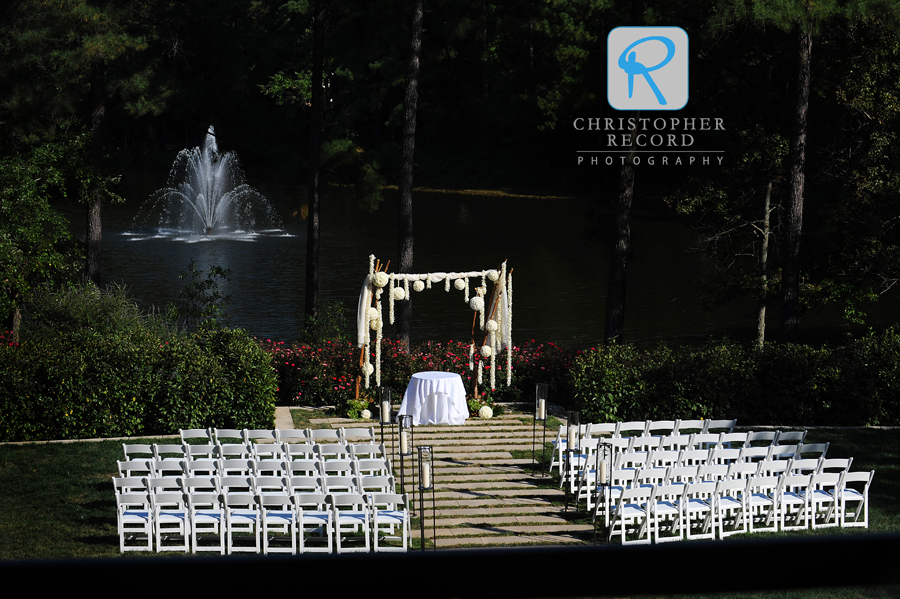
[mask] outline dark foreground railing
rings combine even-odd
[[[72,561],[0,562],[0,578],[11,592],[20,579],[31,590],[51,591],[56,584],[70,592],[79,590],[118,596],[123,589],[139,593],[143,588],[153,594],[165,589],[165,597],[179,598],[223,588],[233,597],[235,592],[254,591],[256,595],[307,596],[313,594],[340,597],[356,594],[432,598],[526,598],[628,596],[634,595],[752,591],[900,584],[900,535],[865,534],[828,537],[809,536],[780,539],[672,543],[664,545],[452,550],[383,554],[222,557],[134,557]]]

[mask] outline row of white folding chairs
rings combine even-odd
[[[560,479],[560,489],[568,479],[571,492],[578,483],[578,473],[582,472],[586,465],[591,466],[596,462],[596,453],[601,443],[611,447],[612,457],[611,467],[615,468],[624,463],[635,465],[668,465],[701,464],[709,462],[724,463],[808,457],[821,457],[827,453],[829,443],[810,444],[728,447],[724,439],[728,434],[718,434],[719,442],[703,448],[704,443],[688,443],[685,447],[668,448],[661,443],[654,448],[651,437],[637,437],[613,439],[583,439],[577,453],[572,453],[568,458],[566,471]],[[640,441],[651,440],[645,445]]]
[[[384,444],[368,443],[336,443],[332,444],[316,443],[231,443],[195,444],[184,442],[178,444],[123,444],[123,452],[126,461],[136,459],[243,459],[333,459],[387,457],[387,451]]]
[[[126,477],[113,479],[116,493],[120,551],[152,551],[155,543],[156,551],[216,551],[221,554],[238,552],[275,553],[336,552],[369,551],[407,551],[409,536],[409,512],[407,495],[396,494],[392,479],[383,487],[372,490],[365,480],[334,480],[312,477],[252,477],[162,478]],[[354,546],[346,544],[350,538],[361,543]]]
[[[868,527],[869,490],[875,471],[861,472],[844,471],[786,475],[759,475],[688,482],[671,481],[659,484],[640,484],[636,479],[631,486],[620,486],[614,496],[606,498],[608,538],[619,536],[623,544],[723,538],[741,533],[789,531],[830,527]],[[630,474],[622,472],[613,474],[624,481]]]
[[[135,476],[164,477],[183,476],[191,477],[204,476],[324,476],[328,474],[353,475],[372,475],[389,476],[393,474],[390,460],[383,458],[352,457],[345,459],[324,460],[320,457],[308,459],[227,459],[216,458],[210,459],[183,460],[167,459],[137,459],[117,462],[119,473],[122,477]]]
[[[785,447],[790,448],[803,445],[806,437],[806,431],[797,431],[789,432],[773,431],[755,432],[737,432],[680,434],[665,436],[641,436],[600,438],[587,435],[579,439],[578,445],[569,457],[577,462],[582,452],[582,446],[593,445],[602,440],[609,445],[614,452],[722,448],[736,448],[759,449],[767,447]],[[560,449],[551,464],[551,469],[555,463],[564,464],[565,449]],[[791,449],[779,449],[774,451],[785,454],[789,453]]]
[[[688,420],[652,420],[605,423],[590,423],[579,426],[578,435],[582,440],[601,436],[612,438],[629,437],[652,437],[656,438],[696,434],[733,433],[736,425],[736,419],[709,420],[700,419]],[[561,466],[568,442],[567,436],[568,430],[567,425],[560,425],[556,438],[553,442],[555,452],[551,456],[549,471]]]
[[[643,485],[649,483],[661,485],[674,483],[681,484],[692,482],[709,481],[756,476],[786,476],[827,473],[841,473],[849,471],[853,458],[836,458],[828,459],[820,457],[782,460],[765,460],[757,462],[706,463],[698,464],[666,465],[657,465],[633,463],[613,464],[611,470],[614,474],[614,479],[610,479],[611,488],[615,489],[635,483]],[[598,484],[597,474],[593,468],[586,468],[581,474],[580,482],[575,493],[575,503],[586,500],[588,512],[597,509],[594,503],[595,496],[602,490]]]
[[[339,443],[360,442],[375,442],[375,436],[374,427],[362,428],[348,428],[342,427],[338,429],[224,429],[217,428],[197,429],[180,429],[181,440],[196,439],[204,440],[208,443],[225,442],[231,443],[237,440],[246,443],[253,442],[286,443],[314,443],[322,441]]]

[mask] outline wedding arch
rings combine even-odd
[[[384,320],[382,296],[387,291],[388,311],[388,323],[394,324],[394,302],[409,300],[411,292],[416,293],[432,289],[433,285],[443,283],[444,291],[449,293],[453,289],[463,293],[463,299],[473,311],[473,332],[469,350],[469,369],[477,372],[477,383],[482,385],[485,362],[490,361],[490,387],[496,389],[496,371],[503,366],[498,355],[506,348],[506,384],[511,385],[512,367],[512,271],[507,271],[506,261],[497,269],[463,272],[437,272],[417,274],[386,272],[388,264],[383,268],[373,255],[369,255],[369,272],[363,284],[359,299],[357,315],[357,342],[362,351],[360,366],[367,390],[373,373],[376,387],[381,385],[381,343]],[[486,333],[482,344],[476,352],[474,333],[476,319],[480,330]],[[375,364],[370,363],[371,346],[375,344]],[[488,294],[488,282],[494,285]]]

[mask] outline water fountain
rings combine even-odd
[[[280,220],[265,197],[246,183],[235,154],[231,152],[219,154],[214,128],[210,125],[203,146],[182,150],[176,158],[169,175],[168,186],[159,190],[141,207],[132,224],[132,234],[138,236],[149,235],[156,238],[165,237],[195,241],[221,237],[249,240],[262,233],[284,233]]]

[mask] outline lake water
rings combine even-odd
[[[567,342],[582,346],[597,345],[603,337],[608,260],[604,242],[594,234],[605,218],[589,200],[483,196],[456,193],[416,192],[414,200],[414,271],[421,272],[496,269],[505,260],[513,272],[513,339],[518,343],[528,340]],[[177,278],[193,258],[202,270],[214,264],[231,270],[229,313],[234,324],[261,338],[290,341],[300,337],[303,319],[306,243],[306,222],[293,215],[299,203],[300,187],[248,181],[271,200],[286,225],[282,233],[257,236],[253,239],[190,237],[180,241],[132,236],[128,231],[139,205],[165,181],[148,178],[133,182],[127,204],[105,208],[102,264],[104,281],[126,284],[134,298],[145,307],[174,302],[184,283]],[[749,300],[710,311],[703,310],[700,292],[701,259],[689,249],[696,235],[690,227],[661,210],[637,211],[632,223],[632,256],[629,263],[625,329],[626,340],[643,344],[658,341],[695,343],[725,336],[746,340],[755,337],[754,302]],[[320,299],[340,301],[354,318],[360,286],[368,272],[368,255],[397,264],[397,192],[388,190],[384,204],[372,214],[361,211],[347,190],[331,189],[321,205]],[[413,341],[469,339],[473,315],[458,291],[444,292],[441,284],[413,296]],[[833,312],[807,316],[802,324],[806,339],[838,338],[845,329]],[[873,315],[873,323],[895,321],[898,309],[895,301],[887,301]],[[777,319],[770,319],[770,338],[777,338]],[[394,328],[386,324],[385,334],[392,335]]]

